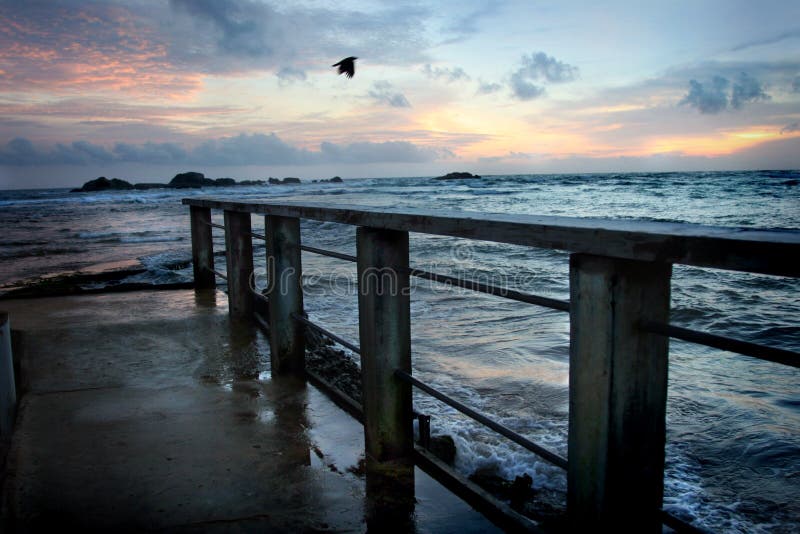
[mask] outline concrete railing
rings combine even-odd
[[[227,262],[227,277],[230,313],[242,317],[252,314],[254,294],[248,283],[253,271],[251,236],[267,239],[267,278],[271,281],[269,295],[271,357],[273,373],[302,371],[305,357],[302,330],[309,322],[297,320],[303,310],[301,249],[358,262],[358,303],[367,471],[406,481],[413,466],[411,385],[438,393],[411,377],[409,276],[415,276],[570,312],[570,342],[568,462],[493,422],[495,429],[567,470],[569,520],[574,527],[595,529],[623,525],[637,531],[660,532],[662,523],[682,526],[662,513],[669,336],[798,367],[800,358],[796,353],[669,325],[671,272],[673,263],[793,277],[800,277],[800,231],[755,230],[653,222],[415,210],[357,209],[347,206],[304,204],[248,203],[196,198],[182,200],[191,207],[192,245],[196,288],[215,288],[211,227],[211,209],[224,210]],[[564,302],[410,268],[408,231],[569,251],[570,301]],[[305,247],[301,243],[300,218],[357,225],[357,257]],[[250,231],[251,213],[266,216],[266,236],[258,236]]]

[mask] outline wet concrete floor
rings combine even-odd
[[[365,516],[370,509],[363,471],[363,428],[312,386],[296,379],[270,377],[268,341],[257,328],[228,319],[226,296],[221,292],[155,291],[134,293],[3,301],[0,307],[10,313],[11,327],[22,332],[20,402],[16,428],[8,455],[3,492],[3,526],[23,531],[47,527],[119,530],[357,532],[384,530],[392,525],[369,523]],[[417,469],[415,473],[415,500],[403,530],[422,532],[484,532],[496,530],[485,518]]]

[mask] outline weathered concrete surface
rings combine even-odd
[[[359,465],[363,457],[363,428],[315,389],[291,377],[270,377],[268,342],[258,330],[229,322],[225,294],[211,292],[197,298],[192,291],[150,292],[3,302],[2,307],[11,313],[14,329],[23,330],[25,390],[7,463],[7,474],[3,488],[3,526],[23,531],[72,526],[87,529],[248,532],[253,531],[365,531],[366,489]],[[481,532],[494,529],[484,518],[418,471],[413,528],[424,531]]]

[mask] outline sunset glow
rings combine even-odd
[[[189,167],[213,176],[252,178],[286,174],[310,177],[435,175],[458,168],[484,174],[659,169],[800,168],[800,34],[793,25],[800,15],[797,2],[734,3],[720,1],[661,5],[618,1],[595,7],[569,2],[547,5],[531,2],[437,2],[435,6],[388,4],[355,0],[335,8],[314,1],[275,5],[263,0],[222,0],[213,4],[176,0],[160,2],[91,2],[61,1],[0,2],[0,188],[70,185],[100,175],[168,177]],[[359,56],[353,80],[338,75],[330,65],[348,55]]]

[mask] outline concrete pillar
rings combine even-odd
[[[224,210],[225,227],[228,295],[229,303],[229,312],[231,316],[239,318],[251,317],[253,312],[253,296],[250,290],[251,279],[253,271],[253,260],[251,226],[251,217],[249,213]]]
[[[292,314],[301,314],[303,310],[301,250],[300,219],[275,216],[267,216],[265,221],[267,241],[267,265],[269,308],[269,315],[271,358],[271,369],[273,374],[288,373],[303,373],[305,366],[305,345],[302,325],[292,318]]]
[[[11,438],[17,403],[14,370],[12,352],[10,323],[8,314],[0,311],[0,441],[6,441]]]
[[[195,289],[216,288],[215,276],[213,272],[214,266],[212,233],[210,208],[190,206],[192,249],[192,255]]]
[[[569,384],[570,401],[568,451],[568,514],[575,529],[630,529],[640,532],[661,532],[659,510],[662,505],[667,385],[668,341],[666,337],[643,332],[637,326],[642,319],[667,323],[669,314],[671,265],[577,254],[570,257],[571,332]]]
[[[404,470],[411,464],[413,480],[413,434],[411,385],[396,379],[394,373],[397,368],[411,374],[410,325],[410,304],[408,268],[409,262],[409,240],[407,232],[361,227],[357,231],[357,263],[359,294],[359,324],[367,467],[380,468],[380,464],[387,468]]]

